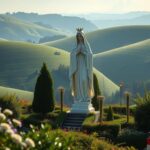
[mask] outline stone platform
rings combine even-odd
[[[82,113],[86,114],[92,112],[94,112],[94,108],[93,108],[91,103],[87,101],[83,102],[85,101],[78,102],[77,100],[76,103],[75,101],[71,108],[71,111],[69,112],[74,113]]]

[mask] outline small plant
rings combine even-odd
[[[114,116],[113,111],[111,106],[110,105],[107,113],[107,121],[109,121],[114,120]]]
[[[150,122],[150,92],[146,93],[144,97],[137,96],[139,97],[136,100],[136,105],[137,105],[134,116],[136,125],[138,129],[146,132],[149,132]]]

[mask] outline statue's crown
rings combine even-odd
[[[76,31],[77,29],[77,33],[83,33],[83,28],[77,28]]]

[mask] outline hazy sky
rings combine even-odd
[[[22,11],[29,12],[48,13],[81,13],[100,12],[113,13],[135,11],[150,11],[150,0],[0,0],[0,13],[7,12],[11,12]]]

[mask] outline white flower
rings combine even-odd
[[[68,150],[71,150],[70,146],[69,148],[68,146]]]
[[[12,121],[16,126],[21,127],[22,123],[18,120],[14,119]]]
[[[8,125],[10,124],[5,123],[1,123],[0,126],[0,131],[5,131],[9,129],[10,129],[12,128]]]
[[[59,140],[59,137],[56,137],[55,141],[56,139],[56,141]]]
[[[61,147],[62,147],[62,143],[59,143],[58,146]]]
[[[38,141],[38,144],[41,145],[42,144],[41,141]]]
[[[13,115],[13,113],[10,109],[6,109],[2,112],[6,115],[9,116]]]
[[[22,142],[22,137],[18,134],[12,134],[11,137],[12,141],[18,144],[21,144]]]
[[[27,144],[23,142],[21,143],[22,147],[25,147],[26,149],[27,145]]]
[[[10,135],[14,134],[14,131],[12,129],[8,129],[7,128],[6,133]]]
[[[12,150],[10,148],[6,147],[5,146],[5,150]]]
[[[26,137],[25,142],[27,145],[27,146],[31,147],[35,147],[35,144],[33,140],[29,138],[27,138]]]
[[[0,113],[0,121],[2,121],[6,119],[6,116],[2,113]]]
[[[41,128],[44,129],[44,124],[41,124]]]
[[[55,142],[54,145],[57,145],[57,142]]]
[[[29,128],[33,128],[33,125],[32,124],[28,125],[31,127]]]
[[[20,134],[22,135],[26,135],[24,134],[26,133],[21,131]]]

